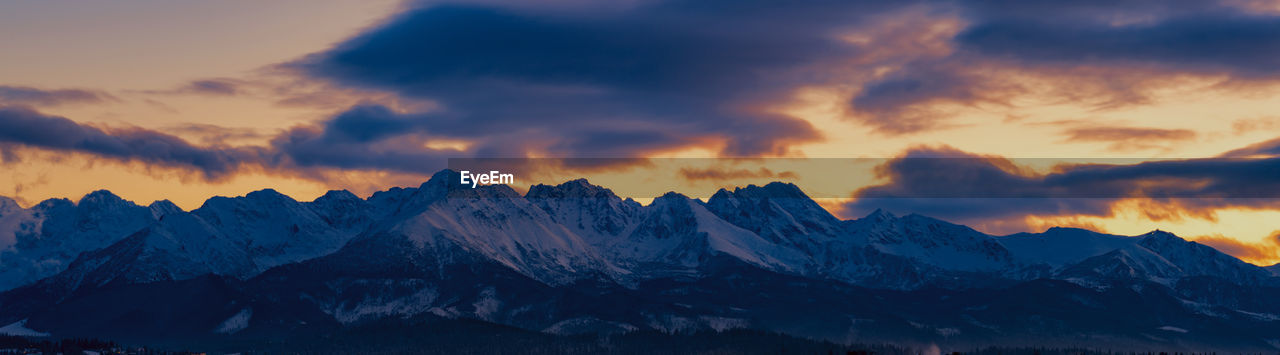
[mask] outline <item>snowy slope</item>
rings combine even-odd
[[[1017,269],[1019,263],[1011,252],[995,238],[966,227],[915,214],[899,217],[878,209],[866,217],[846,223],[852,241],[868,245],[884,253],[903,257],[948,270],[997,272]]]
[[[554,222],[546,212],[528,201],[506,186],[487,186],[436,201],[425,210],[398,225],[393,229],[408,236],[419,245],[436,243],[435,238],[443,238],[468,250],[478,253],[531,277],[548,283],[557,284],[570,281],[582,274],[605,268],[604,262],[587,242],[564,226]]]
[[[735,188],[732,192],[724,189],[718,191],[707,201],[707,208],[721,218],[735,225],[753,232],[773,243],[795,246],[804,249],[811,248],[826,242],[844,233],[839,220],[833,216],[806,195],[794,184],[775,182],[762,186],[750,185],[744,188]]]
[[[263,269],[282,264],[325,255],[337,250],[351,237],[349,228],[337,229],[306,205],[271,189],[265,189],[234,198],[216,197],[207,200],[202,206],[190,212],[248,253],[256,264]]]
[[[1110,243],[1121,241],[1115,249],[1099,255],[1088,257],[1076,263],[1064,265],[1055,277],[1063,279],[1074,280],[1095,284],[1102,282],[1124,279],[1136,279],[1171,285],[1185,277],[1208,276],[1243,285],[1254,285],[1266,282],[1274,276],[1268,270],[1242,261],[1202,244],[1185,240],[1170,233],[1158,230],[1134,237],[1121,237],[1101,235],[1089,238],[1104,238]]]
[[[1053,227],[1042,233],[1021,233],[997,238],[1002,244],[1025,262],[1034,263],[1044,263],[1056,268],[1060,268],[1066,265],[1080,262],[1088,258],[1104,254],[1119,249],[1129,247],[1137,242],[1139,238],[1112,235],[1074,228]]]
[[[75,203],[65,199],[52,199],[44,201],[29,209],[22,210],[8,198],[0,199],[0,290],[10,289],[61,272],[81,252],[102,248],[122,239],[155,221],[158,214],[165,212],[163,206],[157,206],[156,211],[124,200],[104,189],[90,193]]]

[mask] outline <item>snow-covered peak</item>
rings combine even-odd
[[[809,199],[809,196],[802,191],[798,186],[792,183],[778,182],[775,181],[758,188],[754,185],[749,185],[745,188],[735,188],[735,192],[744,197],[764,197]]]
[[[1025,262],[1035,264],[1046,264],[1052,267],[1057,268],[1080,262],[1086,259],[1136,244],[1138,238],[1112,235],[1076,228],[1053,227],[1042,233],[1020,233],[997,238],[998,240],[1016,256]]]
[[[1158,229],[1138,236],[1136,237],[1141,239],[1140,244],[1149,248],[1158,249],[1168,248],[1182,246],[1189,242],[1171,233]]]
[[[271,188],[267,188],[248,193],[244,197],[249,200],[255,201],[259,201],[267,203],[288,202],[297,202],[296,200]]]
[[[1221,252],[1207,245],[1185,240],[1171,233],[1157,230],[1140,236],[1138,245],[1159,255],[1177,267],[1183,276],[1212,276],[1243,284],[1255,283],[1271,276],[1270,272]]]
[[[604,198],[615,199],[619,198],[610,189],[591,184],[585,179],[576,179],[553,186],[541,184],[538,184],[531,187],[526,195],[527,198]]]
[[[172,202],[166,199],[167,200],[160,200],[154,201],[146,207],[151,211],[154,218],[159,219],[164,216],[184,212],[182,209]]]
[[[0,215],[5,213],[22,209],[20,205],[13,199],[5,196],[0,196]]]
[[[105,247],[120,240],[154,222],[156,218],[149,209],[122,199],[106,190],[99,190],[86,195],[76,204],[67,199],[51,199],[43,201],[32,208],[15,214],[16,219],[2,218],[4,226],[0,226],[0,243],[8,243],[8,249],[0,255],[0,290],[14,287],[61,272],[80,253]]]
[[[893,214],[889,212],[879,208],[877,209],[862,218],[858,219],[860,221],[864,221],[872,223],[882,223],[897,220],[897,217]]]
[[[771,270],[782,272],[799,273],[806,269],[807,259],[797,250],[771,242],[750,231],[734,225],[717,216],[699,201],[675,192],[667,192],[643,208],[638,222],[620,242],[610,246],[610,254],[630,264],[665,265],[659,268],[640,271],[644,274],[685,271],[689,272],[699,267],[700,263],[718,254],[723,254]]]
[[[88,208],[100,209],[105,208],[136,207],[136,204],[126,201],[108,190],[96,190],[82,197],[77,204],[77,206]]]
[[[608,189],[590,184],[584,179],[579,179],[552,186],[539,184],[532,187],[526,195],[526,199],[546,211],[554,220],[583,234],[585,238],[598,239],[602,236],[618,235],[633,222],[641,205],[632,200],[622,200]]]
[[[324,255],[342,246],[351,236],[347,231],[335,228],[312,208],[289,197],[270,189],[263,189],[237,198],[215,197],[207,200],[203,206],[190,212],[215,228],[222,235],[249,249],[256,264],[267,267]]]
[[[993,237],[967,227],[912,213],[897,219],[883,210],[878,210],[867,217],[847,222],[847,228],[853,242],[871,246],[884,253],[909,258],[921,263],[949,270],[972,271],[1011,271],[1017,269],[1018,264],[1012,253]]]
[[[1063,266],[1059,273],[1060,278],[1083,280],[1143,279],[1169,285],[1183,277],[1204,276],[1216,277],[1238,284],[1255,284],[1271,277],[1271,272],[1220,252],[1209,246],[1185,240],[1171,233],[1159,230],[1133,237],[1112,236],[1080,230],[1060,229],[1056,234],[1054,230],[1047,231],[1043,236],[1010,236],[1006,244],[1015,245],[1039,238],[1052,238],[1056,235],[1074,235],[1079,242],[1075,245],[1062,245],[1055,243],[1040,246],[1035,252],[1047,255],[1056,249],[1063,254],[1080,255],[1082,250],[1100,250],[1108,247],[1112,250]],[[1030,246],[1020,245],[1019,253],[1032,253]]]
[[[693,200],[687,196],[677,192],[671,191],[657,197],[650,203],[649,207],[666,208],[682,208]]]
[[[84,252],[71,263],[67,270],[41,282],[68,292],[85,287],[97,287],[113,282],[136,283],[187,279],[210,273],[240,277],[252,275],[257,269],[247,253],[196,216],[183,213],[169,216],[162,221],[142,229],[105,248]]]
[[[736,188],[731,192],[722,188],[707,201],[707,208],[721,218],[737,226],[754,232],[775,243],[790,245],[805,249],[814,248],[822,240],[836,237],[842,233],[841,221],[829,213],[806,195],[794,184],[774,182],[763,186],[750,185],[744,188]]]
[[[349,191],[343,190],[334,190],[306,204],[319,216],[333,227],[349,234],[357,233],[373,222],[375,212],[370,202],[361,199]]]
[[[321,204],[346,203],[353,201],[364,201],[348,190],[331,190],[311,202]]]
[[[1167,260],[1148,250],[1140,248],[1121,248],[1099,255],[1087,258],[1075,264],[1069,265],[1057,273],[1057,278],[1065,279],[1088,286],[1103,286],[1115,280],[1143,280],[1166,284],[1170,284],[1183,274],[1180,270]]]
[[[64,198],[51,198],[42,201],[31,208],[35,211],[45,213],[56,210],[73,208],[77,205],[68,199]]]

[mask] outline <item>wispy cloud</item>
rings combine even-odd
[[[1120,152],[1159,149],[1169,149],[1168,144],[1184,142],[1194,140],[1198,135],[1196,131],[1185,129],[1170,129],[1115,126],[1117,127],[1080,127],[1069,129],[1063,132],[1068,142],[1097,142],[1108,143],[1108,150]]]
[[[102,91],[85,89],[44,89],[22,86],[12,86],[0,85],[0,105],[56,106],[70,104],[85,104],[109,102],[119,100],[113,96]]]

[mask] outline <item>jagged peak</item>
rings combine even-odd
[[[451,169],[443,169],[433,174],[429,179],[420,186],[420,188],[424,188],[428,186],[437,185],[446,185],[451,181],[459,181],[460,173]]]
[[[531,186],[528,192],[525,196],[528,198],[550,198],[573,197],[573,198],[586,197],[597,198],[595,197],[614,198],[618,198],[610,189],[597,185],[593,185],[586,179],[581,178],[572,180],[554,186],[542,184]]]
[[[166,200],[160,200],[154,201],[146,207],[152,212],[153,216],[158,218],[170,214],[184,212],[181,208],[169,200],[165,199]]]
[[[75,205],[72,201],[66,198],[51,198],[42,201],[34,206],[33,209],[41,210],[46,211],[59,208],[74,207]]]
[[[718,190],[710,199],[747,198],[791,198],[810,199],[796,184],[775,181],[761,186],[751,184],[744,187],[736,187],[731,191],[723,188]]]
[[[874,221],[888,221],[895,220],[898,218],[893,214],[880,208],[878,208],[872,212],[861,219],[861,220]]]
[[[973,229],[966,226],[952,223],[947,221],[924,215],[916,213],[910,213],[897,218],[899,220],[909,224],[926,225],[954,227],[958,227],[966,229]]]
[[[656,198],[650,203],[650,206],[666,206],[664,207],[677,206],[687,204],[690,198],[680,193],[672,191],[670,191]]]
[[[418,190],[418,188],[406,187],[392,187],[386,190],[374,192],[368,199],[370,201],[375,201],[393,197],[398,196],[410,194]]]
[[[1150,232],[1137,236],[1142,238],[1142,243],[1147,244],[1153,244],[1157,243],[1162,244],[1167,244],[1175,242],[1181,242],[1186,243],[1188,241],[1172,233],[1157,229]]]
[[[89,193],[82,197],[76,204],[78,206],[100,206],[125,204],[130,205],[135,205],[133,202],[127,201],[108,190],[101,189]]]
[[[215,196],[206,200],[197,210],[203,210],[216,207],[213,206],[223,206],[226,208],[250,201],[256,202],[260,204],[271,204],[276,205],[284,203],[298,203],[293,198],[283,194],[271,188],[262,189],[250,192],[243,196],[233,197]]]
[[[248,199],[258,200],[273,199],[285,199],[294,200],[286,195],[285,195],[272,188],[264,188],[264,189],[253,191],[243,196]]]
[[[5,196],[0,196],[0,211],[9,211],[14,210],[21,209],[21,206],[12,198]]]
[[[1045,230],[1044,233],[1075,233],[1080,232],[1097,233],[1097,232],[1082,228],[1075,227],[1071,227],[1053,226]]]
[[[752,197],[785,198],[797,198],[808,199],[809,197],[796,185],[792,183],[775,181],[762,186],[749,185],[745,188],[735,188],[735,192],[740,194],[744,193]]]
[[[654,200],[681,200],[681,201],[690,199],[686,195],[673,191],[669,191],[658,197]]]
[[[315,203],[327,201],[339,201],[362,200],[357,196],[353,193],[347,190],[329,190],[323,196],[318,197],[311,202]]]

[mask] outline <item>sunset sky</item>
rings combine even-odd
[[[1203,242],[1259,265],[1280,260],[1280,1],[902,1],[535,1],[409,2],[393,1],[7,1],[0,6],[0,192],[27,208],[47,198],[78,198],[101,188],[141,204],[166,198],[186,209],[196,208],[209,197],[273,188],[300,200],[310,200],[333,188],[365,195],[394,186],[416,186],[454,158],[490,157],[617,158],[844,158],[854,175],[823,174],[824,167],[777,168],[787,161],[675,159],[686,167],[618,160],[618,166],[564,167],[559,173],[526,178],[517,185],[582,177],[643,201],[669,189],[702,198],[719,188],[778,180],[795,182],[843,218],[858,218],[876,208],[932,216],[998,235],[1068,225],[1130,236],[1159,228]],[[649,187],[637,175],[670,177]]]

